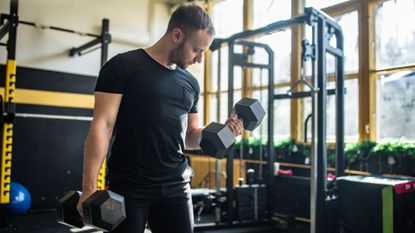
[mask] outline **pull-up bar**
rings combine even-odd
[[[1,14],[0,17],[0,39],[2,39],[8,32],[11,25],[16,24],[20,24],[37,28],[43,30],[54,30],[69,33],[76,34],[82,36],[95,37],[92,41],[88,42],[81,46],[70,49],[69,54],[71,57],[76,55],[81,56],[88,53],[100,48],[102,49],[101,54],[101,66],[105,63],[108,57],[108,45],[111,41],[111,36],[109,32],[109,19],[103,19],[101,31],[101,35],[91,33],[87,33],[65,28],[40,24],[34,22],[19,20],[17,15]],[[86,51],[84,51],[98,44],[102,45]],[[1,43],[0,46],[7,46],[7,43]]]
[[[59,27],[52,26],[40,24],[33,22],[19,20],[19,24],[27,25],[28,26],[32,26],[39,29],[44,30],[48,29],[51,30],[55,30],[64,32],[77,34],[81,36],[86,36],[99,38],[101,36],[99,35],[98,35],[90,33],[86,33],[70,29],[67,29]]]
[[[221,47],[222,44],[249,38],[262,36],[264,35],[271,34],[278,31],[283,31],[288,28],[293,26],[302,24],[306,23],[310,25],[316,22],[316,19],[319,17],[324,19],[325,23],[334,29],[334,33],[342,33],[340,26],[329,16],[323,12],[311,7],[307,7],[309,8],[305,8],[305,14],[288,19],[269,24],[266,26],[253,30],[246,30],[235,34],[227,38],[215,38],[210,47],[210,51],[214,51]],[[336,48],[334,48],[327,44],[327,51],[333,55],[338,56],[343,56],[343,51]]]

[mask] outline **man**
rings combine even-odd
[[[77,207],[80,213],[82,212],[81,203],[96,191],[98,172],[107,152],[114,125],[116,125],[115,141],[112,147],[112,154],[108,162],[108,171],[109,189],[125,197],[127,217],[114,231],[125,233],[143,233],[147,220],[153,233],[166,232],[193,232],[193,213],[189,183],[193,174],[183,153],[184,148],[199,148],[202,128],[198,127],[197,105],[200,91],[197,81],[186,69],[190,65],[201,62],[203,54],[209,47],[213,40],[214,30],[210,17],[203,9],[195,5],[186,5],[178,8],[172,15],[165,35],[150,48],[131,51],[115,56],[104,65],[100,72],[95,91],[95,99],[94,116],[85,146],[82,194]],[[234,115],[226,121],[236,137],[243,132],[242,122]]]

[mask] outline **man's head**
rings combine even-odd
[[[215,31],[210,18],[206,11],[197,5],[183,5],[174,11],[170,19],[166,35],[170,37],[173,44],[173,49],[169,56],[169,61],[182,68],[187,68],[188,66],[197,62],[202,62],[203,52],[207,50],[212,42]]]

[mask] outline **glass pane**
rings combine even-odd
[[[225,38],[230,36],[243,30],[243,0],[229,0],[225,1],[222,1],[214,5],[213,14],[212,18],[216,31],[215,37],[221,38]],[[228,50],[226,47],[221,49],[221,90],[228,90]],[[212,91],[218,91],[218,53],[216,50],[212,55]],[[235,88],[240,88],[242,80],[241,81],[242,74],[241,69],[234,69],[234,84]]]
[[[203,126],[204,112],[204,95],[200,95],[199,97],[198,106],[198,114],[199,122],[199,126]]]
[[[291,107],[290,100],[288,99],[286,100],[280,100],[274,101],[274,140],[279,141],[277,140],[285,139],[290,137],[290,125]],[[267,134],[268,127],[267,123],[268,119],[268,115],[266,115],[260,127],[259,127],[252,132],[252,136],[257,138],[261,137],[263,140],[267,139],[268,132]],[[259,99],[263,107],[267,110],[268,102],[268,92],[265,90],[259,91],[261,90],[253,91],[253,98]],[[288,89],[284,88],[285,89],[276,89],[275,92],[278,93],[286,93]]]
[[[306,6],[309,7],[313,7],[319,9],[325,8],[331,6],[344,2],[346,2],[349,0],[306,0]]]
[[[252,81],[254,86],[268,86],[269,77],[268,74],[269,74],[268,69],[252,69],[252,73],[253,81]]]
[[[401,71],[393,74],[380,76],[377,83],[377,138],[380,140],[405,138],[411,140],[415,140],[415,117],[414,119],[415,111],[415,71]]]
[[[348,13],[334,18],[341,27],[343,31],[344,37],[344,43],[345,65],[345,73],[357,73],[359,68],[359,38],[358,29],[359,31],[358,22],[358,14],[356,10],[352,12]]]
[[[216,33],[215,37],[221,38],[225,38],[243,30],[243,0],[227,0],[225,1],[221,1],[214,5],[213,10],[213,15],[212,20],[215,27]]]
[[[220,74],[221,83],[220,81],[221,86],[220,89],[222,90],[226,90],[228,86],[228,78],[227,80],[228,74],[228,49],[227,47],[223,47],[222,49],[221,47],[221,62],[220,67],[221,71],[218,75],[219,63],[218,65],[219,59],[218,55],[219,55],[218,49],[212,53],[212,67],[212,91],[217,91],[218,89],[218,81],[219,77],[218,77]]]
[[[222,49],[221,47],[221,74],[220,72],[221,78],[221,85],[220,89],[223,90],[228,90],[228,49],[227,47],[223,47]],[[218,89],[218,56],[218,51],[214,51],[212,54],[212,91],[217,91]],[[241,88],[242,86],[242,68],[235,66],[234,69],[234,88]]]
[[[220,108],[222,107],[222,103],[220,106],[218,104],[219,104],[217,100],[217,96],[215,95],[210,95],[210,107],[209,111],[210,115],[209,116],[209,120],[212,121],[218,122],[220,118],[217,117],[217,111],[218,105]]]
[[[290,18],[291,14],[291,1],[287,0],[261,0],[259,1],[254,1],[254,28],[263,27],[271,23],[281,20],[285,19]]]
[[[344,128],[345,136],[345,141],[357,141],[359,132],[358,131],[358,111],[359,107],[358,102],[358,82],[357,78],[352,80],[346,80],[345,83],[346,92],[344,102],[344,109],[345,117],[344,115],[345,124]],[[336,115],[335,108],[336,100],[334,95],[332,95],[327,98],[327,141],[335,141],[335,113]],[[311,98],[305,98],[303,101],[303,116],[304,122],[307,117],[311,112],[312,107],[311,104]],[[309,142],[311,139],[311,121],[309,121],[307,127],[307,136]],[[327,88],[335,88],[334,84],[336,83],[332,82],[327,85]]]
[[[220,102],[218,102],[216,94],[215,95],[211,95],[210,106],[210,121],[214,121],[222,123],[224,123],[228,117],[229,116],[228,111],[228,93],[226,92],[220,94]],[[234,94],[234,104],[241,99],[241,91],[235,91]],[[219,106],[220,115],[218,120],[217,116],[217,111]]]
[[[274,83],[286,83],[290,81],[290,77],[291,71],[290,69],[291,65],[291,30],[285,30],[287,31],[278,32],[270,35],[264,36],[256,40],[256,42],[268,44],[274,52]],[[255,54],[254,60],[259,62],[268,64],[268,57],[266,53],[262,53],[260,54]],[[254,81],[253,85],[258,85],[259,83],[254,82],[260,79],[254,76]]]
[[[352,11],[354,12],[347,13],[340,16],[334,17],[335,21],[340,25],[343,31],[344,37],[344,46],[345,64],[344,68],[346,74],[357,73],[359,69],[359,46],[358,25],[358,15],[357,11]],[[306,37],[311,44],[312,38],[312,28],[308,26],[306,28]],[[306,71],[307,75],[311,75],[311,63],[309,60],[306,64]],[[330,43],[334,48],[336,45],[336,41],[334,36],[330,42]],[[334,64],[327,64],[332,66],[328,70],[329,73],[334,71]]]
[[[399,1],[387,1],[378,5],[376,11],[376,63],[377,68],[383,68],[393,66],[415,63],[415,53],[413,52],[415,49],[415,24],[411,23],[415,16],[415,1],[405,0]]]
[[[203,60],[203,62],[194,64],[188,67],[190,68],[186,69],[197,79],[200,87],[200,93],[203,93],[204,91],[204,61],[206,60]]]

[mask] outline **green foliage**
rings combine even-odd
[[[378,143],[364,139],[361,143],[347,143],[344,149],[346,161],[349,169],[362,170],[384,173],[389,171],[396,172],[398,171],[392,169],[386,170],[379,167],[374,168],[370,168],[377,164],[387,164],[391,156],[396,160],[395,169],[400,169],[398,172],[405,168],[401,166],[407,166],[409,170],[415,169],[415,143],[409,143],[399,140],[395,141]],[[274,146],[276,161],[295,163],[305,163],[307,157],[310,157],[311,153],[311,145],[298,142],[290,138],[288,138],[283,140],[275,141]],[[242,141],[244,150],[251,152],[246,152],[246,154],[250,154],[255,159],[256,153],[261,150],[266,154],[267,147],[266,146],[268,141],[257,138],[249,138]],[[328,166],[334,166],[335,164],[336,156],[335,149],[328,148],[327,153]],[[241,141],[237,141],[235,146],[239,149]]]
[[[396,140],[398,141],[393,141],[382,143],[377,144],[372,150],[372,154],[375,156],[392,156],[396,158],[401,157],[406,157],[411,159],[415,159],[415,144],[411,143],[406,143],[401,140]]]
[[[371,151],[375,146],[376,148],[376,143],[368,140],[364,140],[360,143],[350,143],[345,146],[345,154],[348,165],[349,164],[360,162],[363,160],[367,160],[369,158]]]

